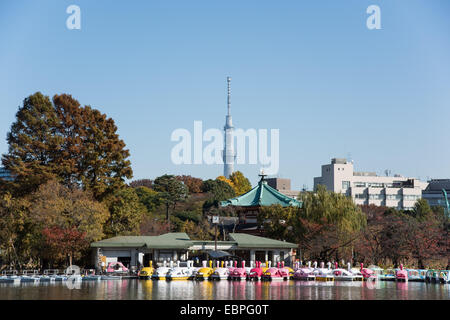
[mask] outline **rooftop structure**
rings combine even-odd
[[[291,180],[286,178],[267,178],[266,180],[268,185],[273,188],[285,195],[289,197],[295,198],[299,195],[300,191],[296,190],[291,190]]]
[[[245,233],[256,234],[263,234],[263,231],[258,224],[257,218],[261,208],[273,205],[280,205],[283,207],[302,207],[302,202],[285,195],[268,185],[264,175],[262,174],[258,185],[246,193],[240,196],[220,202],[220,207],[227,207],[232,206],[236,211],[238,213],[239,221],[236,227],[236,231]]]
[[[380,206],[395,207],[393,208],[408,210],[412,209],[416,201],[422,197],[422,190],[426,189],[427,183],[414,178],[403,177],[397,174],[393,176],[379,176],[374,172],[355,172],[353,161],[350,162],[345,159],[339,158],[333,158],[330,164],[322,165],[322,173],[320,177],[314,178],[314,189],[316,190],[318,185],[324,185],[330,191],[344,194],[353,198],[356,204],[363,205],[367,205],[372,204]]]
[[[225,207],[230,205],[234,206],[243,207],[257,207],[275,205],[280,205],[284,207],[292,206],[295,207],[301,207],[302,203],[295,199],[287,196],[283,194],[277,190],[269,186],[266,180],[263,178],[259,181],[258,185],[246,193],[240,196],[227,200],[220,202],[221,207]]]
[[[422,192],[422,197],[427,200],[430,206],[439,206],[446,207],[446,202],[444,198],[443,190],[445,190],[447,194],[448,201],[450,201],[450,197],[448,196],[450,193],[450,179],[433,179],[428,182],[428,186]]]

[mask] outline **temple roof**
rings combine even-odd
[[[263,206],[280,205],[284,207],[302,207],[302,202],[295,199],[287,196],[281,193],[277,190],[269,186],[265,180],[261,179],[256,187],[255,187],[246,193],[240,196],[227,200],[220,202],[220,206],[223,207],[229,206],[248,207]]]

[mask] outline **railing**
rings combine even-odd
[[[25,276],[32,275],[30,276],[35,276],[39,275],[39,270],[22,270],[22,275]]]
[[[2,276],[8,276],[17,275],[18,273],[18,271],[16,270],[12,270],[13,269],[9,270],[6,270],[2,271]]]
[[[57,275],[59,274],[59,270],[57,269],[45,269],[44,271],[44,275],[48,276],[49,275]]]

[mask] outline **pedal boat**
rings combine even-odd
[[[408,281],[413,282],[423,282],[424,280],[420,272],[420,270],[412,269],[406,269],[406,270],[408,274]]]
[[[166,280],[188,280],[192,278],[193,277],[194,269],[189,267],[189,265],[185,267],[180,267],[180,263],[181,262],[177,261],[177,266],[170,269],[169,270],[166,276]]]
[[[210,280],[218,280],[218,281],[222,280],[226,280],[229,278],[229,274],[228,261],[222,261],[219,267],[219,261],[217,261],[217,265],[213,273],[210,278],[212,279]]]
[[[209,262],[210,266],[208,268],[207,265],[207,261],[203,261],[202,264],[203,265],[195,274],[195,280],[208,280],[213,273],[214,273],[214,269],[212,267],[212,261]]]
[[[334,281],[334,277],[332,273],[331,267],[331,263],[330,262],[326,263],[328,264],[328,268],[324,268],[324,264],[322,261],[321,265],[321,269],[320,267],[316,272],[315,270],[315,280],[318,281],[323,281],[327,282],[330,281]]]
[[[166,261],[163,261],[163,266],[156,268],[151,278],[153,280],[166,280],[167,273],[168,273],[170,268],[168,267]]]
[[[296,270],[293,276],[294,281],[295,280],[310,281],[314,281],[315,279],[314,269],[312,268],[311,267],[311,261],[309,261],[307,267],[302,267]],[[315,265],[317,264],[315,261]]]
[[[395,276],[396,270],[394,269],[386,269],[382,275],[380,276],[380,280],[387,281],[395,281]]]
[[[360,265],[360,271],[365,281],[366,280],[373,280],[378,278],[374,271],[371,269],[362,267],[364,266],[362,262]]]
[[[249,273],[248,276],[248,280],[252,280],[256,281],[260,280],[263,273],[263,269],[261,267],[261,263],[260,261],[256,261],[256,265],[255,268],[252,268]]]
[[[231,274],[230,273],[230,278],[233,280],[238,280],[238,281],[242,280],[246,280],[247,276],[247,270],[245,266],[245,261],[242,261],[242,264],[240,268],[235,268]]]

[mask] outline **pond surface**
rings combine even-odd
[[[83,299],[96,300],[156,300],[160,299],[167,300],[174,299],[181,300],[185,299],[192,300],[292,300],[404,300],[412,299],[429,300],[450,300],[450,285],[419,283],[415,282],[401,283],[380,281],[372,282],[337,282],[333,283],[293,281],[266,282],[234,281],[174,281],[173,282],[131,279],[124,280],[81,281],[74,288],[69,284],[59,282],[53,283],[42,283],[0,284],[0,299],[55,300],[79,300]]]

